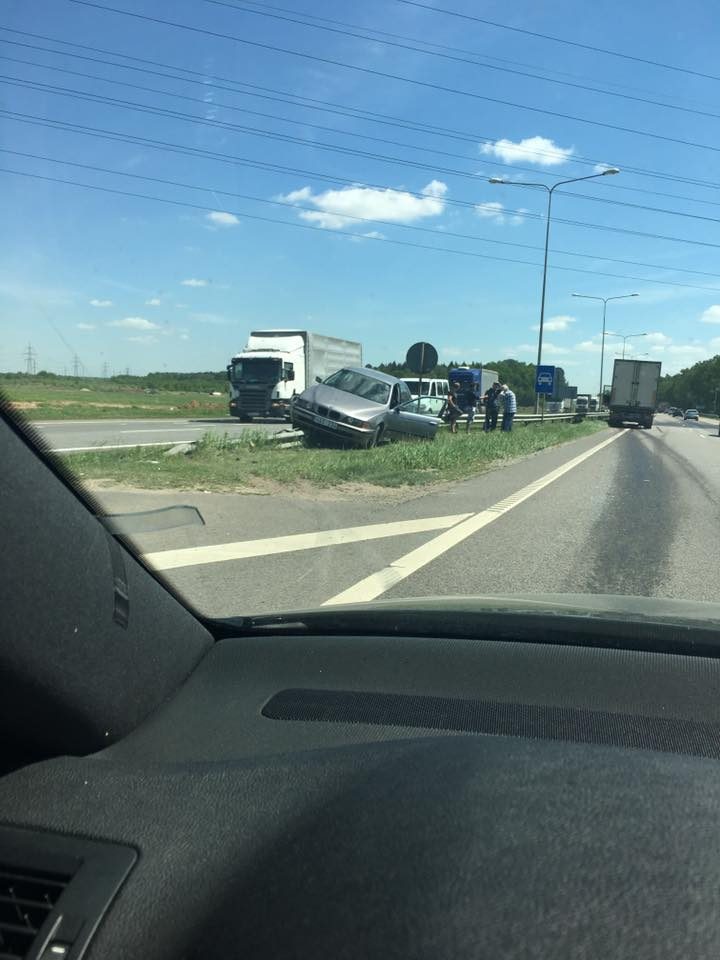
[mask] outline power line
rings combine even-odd
[[[19,121],[103,138],[177,152],[189,155],[199,155],[222,162],[252,167],[275,172],[289,172],[295,175],[309,176],[341,183],[356,184],[356,180],[290,168],[264,161],[255,161],[226,154],[221,154],[180,145],[170,145],[160,141],[155,141],[134,135],[128,137],[109,131],[103,131],[63,121],[56,121],[49,118],[42,118],[0,110],[0,114]],[[720,244],[696,239],[677,237],[625,228],[572,220],[553,216],[553,222],[578,227],[685,244],[716,248],[720,248]],[[532,213],[522,209],[518,210],[503,208],[504,213],[521,215],[530,219],[544,219],[542,215]],[[445,202],[474,207],[478,206],[477,202],[463,201],[452,198],[444,198]],[[365,185],[387,190],[389,187],[369,184]],[[412,195],[424,198],[423,194],[413,193]]]
[[[15,41],[0,39],[4,43],[63,56],[139,72],[187,83],[197,83],[230,92],[342,116],[454,139],[461,141],[492,146],[498,138],[425,123],[405,118],[369,111],[350,105],[310,98],[244,81],[238,81],[219,76],[215,77],[234,86],[226,87],[209,79],[202,72],[179,66],[146,59],[51,37],[0,27],[7,32],[46,40],[155,66],[190,74],[201,79],[195,80],[130,65]],[[620,162],[624,171],[646,177],[714,189],[720,189],[720,183],[636,167]],[[606,189],[636,192],[699,203],[714,203],[703,199],[680,196],[615,184],[602,184]],[[492,165],[529,172],[536,176],[548,176],[549,172],[499,161],[493,158],[486,161]],[[567,158],[567,162],[596,165],[602,161],[575,154]],[[542,151],[529,149],[524,151],[529,156],[548,157],[557,155]],[[41,65],[48,69],[74,73],[51,65]],[[97,78],[107,82],[122,83],[108,78]],[[245,89],[234,89],[238,86],[251,88],[251,92]]]
[[[26,375],[34,375],[37,371],[37,356],[31,343],[28,343],[28,345],[23,356],[26,362]]]
[[[477,175],[471,172],[436,165],[406,158],[383,155],[317,140],[293,136],[275,131],[224,122],[128,100],[31,81],[17,80],[0,74],[0,83],[31,89],[39,87],[41,91],[86,101],[103,103],[122,108],[230,130],[264,138],[283,141],[385,163],[396,164],[426,170],[431,173],[462,177],[477,182]],[[720,223],[720,219],[684,211],[677,211],[592,196],[561,191],[562,193],[583,199],[635,209],[715,223]],[[586,224],[597,229],[609,229],[602,225]],[[531,217],[536,216],[525,211],[515,211]],[[652,236],[646,233],[635,233],[639,236]],[[662,239],[684,239],[662,237]],[[686,241],[697,243],[701,241]]]
[[[147,15],[103,5],[87,0],[66,0],[68,2],[161,25],[189,31],[219,39],[228,40],[261,49],[348,69],[384,79],[390,79],[441,92],[541,114],[616,131],[713,152],[720,152],[720,147],[672,137],[666,135],[605,122],[487,96],[474,92],[378,70],[254,40]]]
[[[300,19],[298,14],[289,17],[266,8],[258,9],[221,0],[205,0],[205,2],[236,11],[296,24],[344,36],[373,42],[392,47],[469,65],[486,70],[491,70],[602,95],[684,112],[720,120],[719,114],[608,90],[580,83],[558,79],[509,67],[479,62],[470,57],[417,47],[408,42],[412,38],[398,37],[394,40],[383,39],[363,33],[357,33],[341,27],[352,26],[339,21],[322,18],[326,23],[335,24],[331,26]]]
[[[116,195],[157,202],[206,212],[213,212],[215,208],[195,203],[133,192],[60,178],[36,174],[0,167],[0,172],[21,177],[73,186]],[[438,252],[442,252],[479,259],[530,266],[537,268],[542,265],[538,262],[496,256],[441,246],[421,244],[412,241],[369,235],[365,235],[361,239],[379,243],[386,243]],[[708,291],[714,293],[720,292],[720,287],[709,287],[686,283],[598,271],[566,266],[552,265],[552,269],[562,271],[669,286],[673,286]],[[304,223],[282,220],[236,210],[227,210],[228,213],[250,220],[317,232],[325,235],[350,237],[358,240],[357,235],[341,230],[328,231],[323,228]]]
[[[214,103],[217,107],[261,117],[338,134],[435,154],[461,160],[472,160],[469,156],[417,145],[341,130],[331,126],[313,124],[303,121],[226,104]],[[712,222],[720,223],[720,219],[687,212],[636,204],[611,198],[559,191],[560,194],[573,196],[581,199],[646,211]],[[125,86],[145,92],[163,95],[202,104],[207,104],[203,99],[173,92],[98,76],[93,74],[50,66],[48,69],[118,85]],[[42,84],[37,81],[27,81],[22,78],[0,75],[0,82],[5,81],[39,85],[44,89],[64,95],[97,98],[103,95]],[[154,110],[163,108],[136,104],[132,101],[124,101],[120,103],[114,98],[107,98],[115,105],[141,107]],[[446,170],[438,171],[477,179],[477,176],[466,171]],[[317,148],[340,146],[324,144],[319,141],[302,141]],[[208,118],[197,118],[192,115],[182,115],[183,119],[201,120],[205,122]],[[28,63],[14,58],[3,58],[12,62]],[[427,169],[438,172],[436,165],[427,165]],[[529,172],[536,173],[528,168],[518,168],[513,165],[506,165]],[[45,65],[30,62],[29,65],[44,67]],[[400,158],[393,158],[400,162],[411,162]],[[249,132],[245,129],[241,132]]]
[[[556,69],[550,69],[543,65],[494,56],[486,53],[427,40],[421,37],[410,37],[355,23],[350,23],[316,15],[305,11],[301,11],[266,3],[262,0],[243,0],[243,5],[258,8],[305,17],[309,20],[356,29],[366,30],[374,35],[373,40],[378,36],[397,40],[414,42],[438,50],[466,55],[489,61],[543,71],[547,74],[584,81],[594,81],[594,77]],[[603,78],[603,82],[609,87],[656,96],[666,95],[653,90],[622,83]]]
[[[534,31],[445,8],[435,6],[416,0],[396,0],[396,2],[426,10],[433,13],[446,15],[517,33],[574,47],[609,56],[686,74],[711,80],[718,81],[720,77],[684,67],[650,59],[623,53],[617,51]]]
[[[214,102],[214,106],[233,111],[342,135],[429,153],[461,160],[472,160],[473,158],[464,155],[415,144],[410,144],[364,134],[360,134],[325,125],[313,124],[305,121],[221,103]],[[4,57],[8,61],[39,67],[88,79],[94,79],[116,85],[125,86],[148,93],[158,94],[205,105],[206,101],[200,98],[125,81],[112,79],[81,71],[76,71],[14,58]],[[574,193],[577,198],[638,209],[653,212],[720,223],[718,219],[691,213],[635,204],[606,197],[599,197]],[[8,80],[28,84],[37,84],[40,82],[14,77],[10,78],[0,75],[0,80]],[[511,164],[499,164],[536,175],[537,171]],[[96,97],[100,95],[84,91],[73,91],[79,95]],[[676,199],[689,200],[696,202],[704,202],[691,198],[681,198],[674,195],[668,195]],[[70,88],[58,87],[64,94],[71,95]],[[314,145],[322,147],[317,141],[310,141]],[[427,169],[437,170],[435,165]],[[133,102],[126,100],[125,105]],[[457,176],[461,172],[453,171]],[[567,195],[568,191],[559,191]]]
[[[45,156],[1,147],[0,153],[93,171],[106,174],[188,189],[255,202],[316,213],[319,208],[283,200],[276,200],[225,190],[219,187],[188,183],[108,168],[97,165]],[[551,252],[561,255],[596,260],[709,277],[720,281],[720,275],[710,272],[610,257],[596,254],[588,254],[554,248]],[[324,207],[322,212],[340,216],[348,220],[437,235],[438,231],[433,228],[384,220],[374,217],[364,217],[350,214],[343,210]],[[542,246],[485,237],[453,231],[443,230],[442,236],[536,251],[544,251]],[[428,199],[424,194],[412,194],[404,189],[403,194]]]

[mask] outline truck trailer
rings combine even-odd
[[[229,385],[229,414],[245,421],[258,417],[282,417],[289,420],[289,407],[293,396],[298,395],[318,380],[323,380],[344,366],[362,366],[362,347],[360,343],[296,329],[259,329],[251,332],[244,350],[233,356],[227,370]]]
[[[629,359],[615,359],[612,383],[608,406],[609,412],[608,425],[617,427],[626,422],[636,423],[645,428],[652,427],[657,400],[657,392],[661,369],[661,363],[657,361],[645,361]]]

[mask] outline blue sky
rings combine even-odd
[[[0,370],[24,369],[23,353],[31,342],[40,368],[69,372],[76,353],[87,372],[222,369],[254,326],[297,326],[362,341],[367,363],[400,358],[418,338],[435,343],[443,359],[487,361],[509,356],[532,361],[536,353],[546,192],[522,186],[491,186],[490,176],[548,183],[593,174],[597,164],[617,165],[622,174],[571,186],[554,196],[543,361],[560,365],[581,389],[597,390],[601,305],[571,293],[610,297],[636,292],[640,296],[608,305],[608,330],[649,335],[627,345],[675,370],[720,352],[720,190],[688,181],[720,182],[717,151],[607,128],[604,124],[712,146],[720,142],[719,81],[623,59],[389,0],[276,0],[277,5],[244,3],[242,11],[205,0],[99,0],[100,4],[198,28],[187,30],[64,0],[11,0],[3,6],[2,110],[2,169],[4,205],[0,268]],[[715,75],[718,27],[711,3],[659,3],[583,5],[567,2],[505,4],[467,0],[427,4]],[[350,23],[366,40],[316,28],[323,17]],[[315,28],[253,13],[250,9],[314,20]],[[694,214],[690,217],[595,201],[591,197]],[[422,52],[382,43],[390,33],[403,38]],[[687,243],[620,233],[616,229],[693,240]],[[274,51],[219,34],[306,54]],[[618,341],[608,338],[605,355],[612,360]]]

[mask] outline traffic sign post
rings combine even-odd
[[[551,396],[554,392],[555,386],[555,366],[549,365],[537,365],[536,370],[535,392],[537,396],[542,396],[541,417],[541,422],[544,422],[545,401],[547,396]]]
[[[438,360],[438,354],[436,349],[430,344],[426,342],[417,342],[408,349],[406,356],[406,366],[414,373],[419,374],[418,397],[418,405],[422,396],[422,382],[423,376],[432,372],[436,367]]]

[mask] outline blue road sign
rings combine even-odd
[[[550,365],[539,365],[536,369],[536,380],[535,389],[537,394],[552,395],[554,391],[555,371],[555,367]]]

